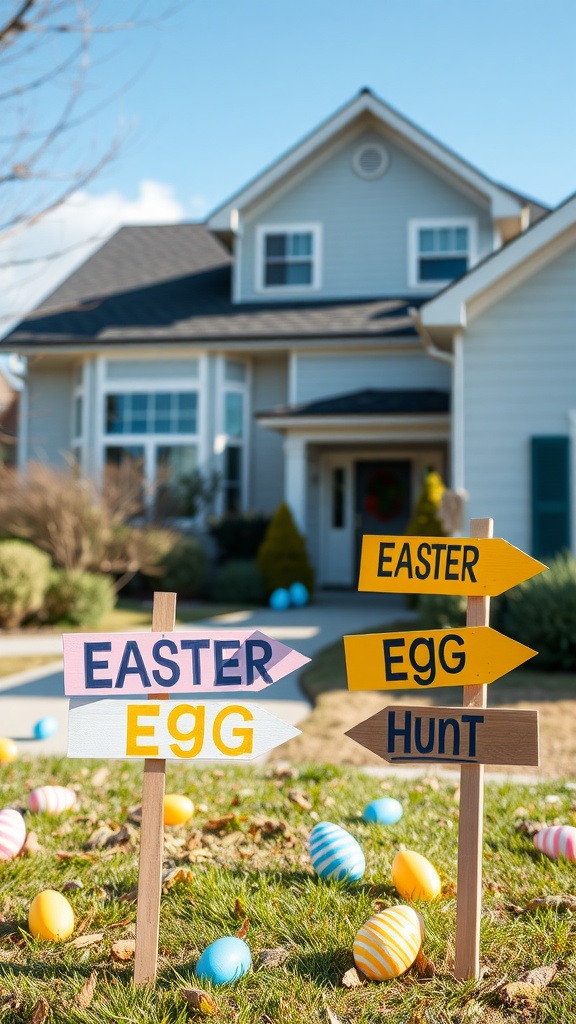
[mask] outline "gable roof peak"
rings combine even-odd
[[[406,144],[487,200],[494,220],[518,222],[518,229],[524,203],[521,198],[492,180],[385,102],[365,85],[332,115],[224,203],[215,209],[207,219],[207,228],[223,234],[236,233],[242,212],[299,170],[359,119],[368,113],[383,127]]]

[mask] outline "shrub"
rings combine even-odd
[[[224,603],[232,603],[263,604],[265,600],[265,588],[262,574],[255,562],[247,560],[231,560],[217,569],[211,590],[211,595],[213,600]]]
[[[441,501],[445,486],[439,474],[434,470],[428,470],[412,516],[405,530],[406,535],[413,536],[445,536],[446,534],[438,515]]]
[[[576,670],[576,562],[570,554],[562,554],[553,559],[548,570],[514,588],[507,593],[501,613],[502,630],[515,639],[539,652],[538,656],[532,663],[536,668],[570,671]]]
[[[223,562],[230,560],[254,560],[270,523],[270,517],[259,514],[247,514],[245,515],[226,515],[219,519],[212,520],[209,527],[211,535],[217,543],[219,560]]]
[[[72,570],[54,569],[51,574],[44,604],[46,618],[49,623],[58,623],[63,622],[75,626],[96,626],[115,605],[115,595],[112,581],[105,575]]]
[[[48,583],[50,567],[50,561],[47,555],[32,545],[18,540],[5,540],[0,542],[0,626],[7,628],[16,628],[26,618],[39,610],[42,604]]]
[[[208,566],[208,558],[199,540],[191,537],[181,536],[164,558],[164,572],[162,578],[162,589],[166,591],[175,592],[179,598],[196,598],[201,592],[206,582]]]
[[[425,630],[447,628],[458,628],[465,625],[466,619],[467,600],[465,596],[447,595],[420,595],[418,603],[419,623],[420,627]]]
[[[314,587],[314,572],[307,553],[305,541],[296,526],[287,503],[282,503],[271,520],[257,555],[257,564],[261,571],[264,580],[267,596],[278,588],[288,588],[295,582],[302,582],[312,595]]]

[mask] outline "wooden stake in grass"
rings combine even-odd
[[[457,890],[457,910],[455,952],[455,974],[457,978],[464,979],[478,978],[480,973],[479,957],[481,905],[483,807],[484,789],[484,765],[461,765]],[[468,597],[466,626],[489,626],[490,597]],[[463,706],[467,708],[487,708],[487,684],[477,684],[463,687]],[[493,535],[493,519],[473,519],[470,523],[470,537],[490,539]]]
[[[134,983],[139,986],[155,982],[157,970],[162,863],[164,828],[163,812],[165,785],[165,760],[146,758],[144,764],[144,771],[138,889]],[[154,593],[152,632],[173,632],[175,623],[176,593]],[[169,699],[167,694],[155,694],[151,699]]]

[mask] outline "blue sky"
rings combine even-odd
[[[365,86],[493,178],[553,206],[576,189],[576,2],[570,0],[355,0],[174,0],[180,7],[170,19],[97,42],[88,105],[109,99],[98,116],[78,128],[76,143],[94,152],[119,131],[127,136],[118,156],[72,205],[0,252],[9,260],[73,245],[67,258],[16,272],[0,269],[0,316],[20,315],[44,295],[120,223],[200,219]],[[100,19],[113,21],[129,7],[127,0],[101,0]],[[162,11],[171,0],[149,0],[144,9],[150,16]]]

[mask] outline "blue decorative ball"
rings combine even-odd
[[[305,585],[299,582],[295,582],[289,587],[289,592],[291,603],[296,607],[303,607],[307,605],[309,601],[309,592]]]
[[[241,939],[231,936],[225,936],[213,942],[204,950],[197,964],[195,973],[199,979],[211,982],[215,985],[225,984],[240,977],[248,971],[251,966],[251,954],[248,945]]]
[[[398,800],[385,797],[377,799],[368,804],[363,813],[363,819],[367,822],[389,825],[397,823],[402,818],[403,812],[402,806]]]
[[[278,588],[271,594],[269,602],[270,606],[273,610],[282,611],[290,607],[290,595],[287,589],[283,588]]]
[[[33,728],[33,734],[35,739],[39,740],[49,738],[57,733],[59,726],[58,720],[51,716],[46,716],[37,721]]]
[[[329,822],[321,822],[315,826],[310,835],[309,842],[310,859],[315,872],[323,879],[333,879],[339,881],[357,881],[363,876],[365,869],[365,859],[363,851],[356,839],[340,826]]]

